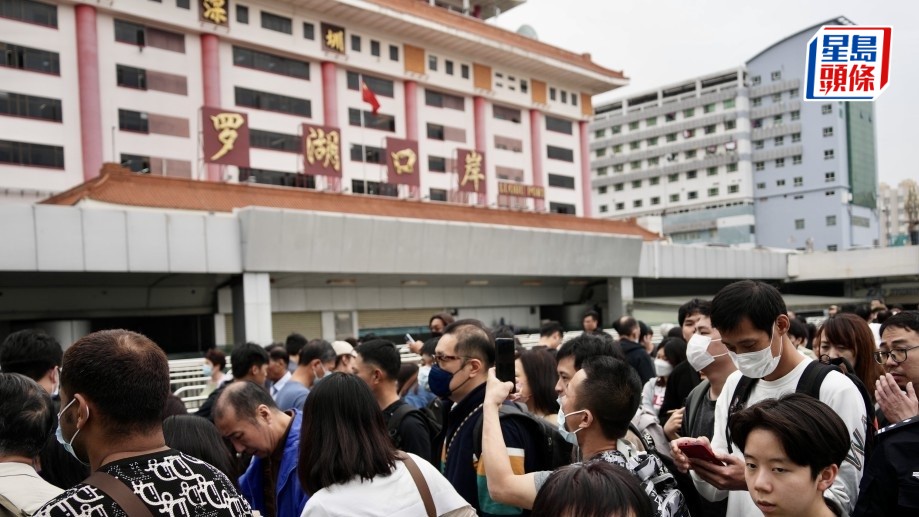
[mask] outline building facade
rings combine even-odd
[[[908,179],[901,181],[895,188],[883,182],[880,183],[879,191],[880,217],[880,232],[879,239],[882,246],[893,246],[910,244],[910,210],[912,210],[915,217],[919,223],[919,187],[915,180]]]
[[[806,43],[821,25],[847,25],[853,23],[841,17],[801,31],[764,50],[735,71],[704,76],[598,107],[593,129],[592,184],[597,216],[614,218],[660,216],[662,232],[675,242],[690,243],[750,244],[791,249],[831,251],[876,245],[878,222],[876,153],[873,103],[802,102],[801,85],[804,79]],[[650,108],[649,115],[663,114],[664,127],[653,129],[658,117],[642,114]],[[704,120],[688,121],[698,110],[701,105]],[[623,131],[615,140],[604,135],[614,130]],[[719,80],[721,76],[732,78],[727,83]]]
[[[590,96],[628,83],[621,73],[594,64],[587,55],[575,54],[486,23],[481,19],[420,1],[403,0],[260,2],[219,3],[202,0],[134,0],[111,4],[0,0],[0,60],[0,202],[33,202],[97,176],[103,161],[123,164],[138,172],[214,181],[253,182],[345,192],[579,214],[589,213],[590,198],[583,185],[589,174],[583,151],[587,145],[587,123],[593,113]],[[201,114],[204,106],[246,114],[249,133],[248,166],[206,164],[200,139],[211,123]],[[337,178],[304,174],[304,124],[335,128],[340,131],[341,166]],[[387,139],[417,141],[417,186],[397,186],[387,175]],[[481,188],[474,194],[456,192],[463,169],[456,163],[461,149],[484,155]],[[469,12],[485,17],[515,4],[493,1],[468,4]],[[527,197],[507,195],[509,185],[530,186]],[[380,107],[375,111],[366,100],[365,84]]]

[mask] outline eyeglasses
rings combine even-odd
[[[901,363],[907,360],[907,351],[919,348],[919,345],[908,348],[902,349],[895,349],[888,351],[878,351],[873,353],[873,357],[877,363],[882,365],[886,363],[888,358],[892,358],[897,364]]]
[[[435,353],[434,357],[434,361],[440,366],[442,363],[449,362],[462,359],[463,360],[468,359],[468,357],[458,356],[445,355],[441,353]]]

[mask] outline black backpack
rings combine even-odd
[[[852,373],[853,367],[843,358],[836,358],[826,363],[818,361],[811,361],[806,367],[796,387],[796,392],[809,395],[819,400],[821,385],[827,375],[834,370],[841,373],[851,380],[860,392],[866,410],[867,422],[864,436],[854,435],[853,440],[864,439],[863,443],[854,443],[853,447],[864,451],[864,464],[866,464],[874,444],[876,434],[874,405],[865,386],[859,378]],[[728,423],[735,412],[743,409],[750,394],[758,379],[742,376],[734,391],[728,411]],[[729,453],[733,451],[732,442],[728,425],[725,434]],[[861,469],[861,464],[855,466]]]
[[[434,443],[435,437],[441,432],[441,426],[431,411],[427,406],[420,409],[413,406],[407,403],[403,403],[394,411],[387,424],[387,430],[396,448],[401,449],[401,445],[402,438],[399,429],[402,422],[407,416],[415,412],[419,414],[427,426],[431,443]]]
[[[572,445],[563,439],[557,428],[542,418],[533,415],[518,403],[501,405],[499,409],[499,419],[511,418],[520,423],[530,436],[538,438],[537,445],[538,457],[536,463],[536,470],[553,470],[572,463]],[[482,447],[482,418],[477,421],[474,431],[474,440],[473,444],[476,457],[481,457]]]
[[[682,474],[683,479],[678,478],[675,474],[680,474],[672,460],[657,449],[654,439],[647,430],[641,430],[630,422],[629,430],[638,437],[647,456],[639,455],[637,459],[629,461],[629,469],[638,479],[643,488],[651,500],[656,516],[689,517],[690,514],[683,484],[687,483],[692,486],[692,480],[688,475]]]

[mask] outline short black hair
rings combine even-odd
[[[163,422],[163,433],[166,445],[213,466],[223,473],[236,486],[237,475],[233,457],[216,426],[207,419],[192,415],[183,414],[167,417]]]
[[[249,342],[234,347],[231,353],[231,368],[234,379],[241,379],[247,375],[252,367],[266,365],[269,361],[269,356],[267,351],[262,346]]]
[[[149,432],[153,428],[161,426],[161,414],[170,391],[169,364],[164,351],[155,343],[144,335],[125,329],[98,331],[83,337],[65,351],[61,371],[61,389],[71,398],[76,394],[81,394],[94,403],[109,433]]]
[[[590,317],[599,323],[600,319],[599,313],[595,310],[586,310],[582,317],[582,320],[588,317]]]
[[[30,459],[37,457],[53,432],[56,418],[50,395],[35,381],[21,374],[0,372],[0,456],[23,456]]]
[[[362,360],[373,365],[381,370],[389,380],[396,380],[399,375],[401,364],[401,356],[394,343],[381,339],[377,339],[360,344],[354,351],[361,356]]]
[[[699,313],[709,317],[711,313],[711,302],[707,300],[703,300],[698,298],[693,298],[679,307],[678,312],[678,323],[681,328],[686,318],[694,314]]]
[[[62,365],[63,350],[61,346],[55,338],[40,330],[28,329],[15,332],[7,336],[0,346],[0,370],[9,373],[19,373],[37,381],[44,377],[51,368]]]
[[[575,370],[581,369],[584,361],[591,357],[602,355],[613,357],[620,359],[624,359],[624,355],[618,346],[608,334],[603,333],[603,335],[609,336],[609,340],[604,338],[600,335],[590,334],[582,334],[577,337],[566,342],[556,353],[556,361],[558,362],[567,357],[573,357]]]
[[[638,321],[639,326],[640,330],[639,336],[639,340],[643,339],[645,336],[652,335],[653,337],[653,332],[652,328],[642,321]]]
[[[677,338],[681,338],[681,340],[683,335],[682,332],[682,326],[678,326],[671,328],[667,333],[666,337]]]
[[[564,335],[564,328],[559,322],[555,321],[549,321],[541,325],[539,332],[541,337],[547,337],[551,336],[556,333],[559,333],[560,335]]]
[[[560,468],[552,473],[537,494],[533,504],[533,515],[593,517],[626,516],[647,517],[654,515],[650,499],[642,488],[635,475],[623,467],[600,460],[583,463],[577,463]]]
[[[808,338],[808,332],[806,324],[802,322],[796,318],[790,318],[790,326],[788,332],[792,337],[807,340]]]
[[[743,453],[749,434],[756,429],[766,430],[775,435],[790,460],[797,465],[810,467],[812,477],[816,478],[822,469],[834,464],[841,466],[850,449],[851,441],[845,424],[835,411],[824,403],[808,395],[796,393],[790,393],[778,399],[766,399],[732,415],[729,424],[732,439]],[[812,438],[821,437],[817,441]]]
[[[462,319],[449,324],[443,331],[443,335],[451,335],[456,338],[455,355],[478,358],[485,363],[486,368],[493,366],[495,361],[495,347],[493,334],[481,321],[473,319]]]
[[[216,348],[209,348],[206,353],[204,357],[213,364],[220,367],[221,371],[225,371],[226,367],[226,354],[222,351]]]
[[[421,349],[420,354],[423,355],[428,355],[432,357],[435,355],[436,345],[440,338],[432,337],[425,341]]]
[[[382,413],[367,384],[356,376],[335,371],[314,387],[305,402],[299,448],[298,474],[305,493],[313,494],[326,487],[354,480],[371,480],[378,476],[387,476],[395,470],[396,450],[387,430]]]
[[[298,365],[305,366],[310,364],[314,359],[319,359],[322,364],[334,362],[337,357],[334,349],[330,343],[323,339],[312,339],[301,350],[298,359]]]
[[[245,419],[252,422],[257,420],[256,412],[259,406],[264,405],[275,411],[280,411],[271,396],[265,388],[251,381],[236,381],[226,386],[215,402],[213,412],[215,421],[227,414],[227,410],[232,408],[236,419]]]
[[[627,316],[619,319],[618,322],[618,327],[617,331],[620,335],[621,339],[632,334],[636,328],[640,329],[639,322],[634,318],[630,316]]]
[[[739,327],[743,319],[747,318],[755,328],[764,332],[771,338],[773,326],[778,316],[787,314],[787,309],[781,294],[776,288],[763,282],[752,280],[742,280],[728,285],[721,289],[712,300],[711,323],[722,334],[729,332]]]
[[[919,333],[919,311],[911,310],[909,311],[902,311],[888,318],[881,326],[879,331],[882,336],[886,329],[892,327],[915,331],[913,332]]]
[[[637,373],[627,362],[607,356],[596,356],[585,360],[583,367],[587,377],[578,388],[577,399],[582,407],[591,411],[601,428],[605,437],[610,440],[622,438],[626,434],[630,422],[637,410],[641,400],[642,385]]]
[[[659,348],[664,349],[664,354],[668,362],[675,366],[687,360],[686,352],[687,350],[687,342],[680,337],[676,338],[667,338],[660,343]]]
[[[283,361],[285,365],[289,364],[290,359],[289,354],[286,349],[285,345],[280,343],[275,343],[265,348],[269,356],[269,360],[274,361]]]
[[[309,341],[301,334],[295,332],[288,335],[285,341],[285,347],[289,355],[289,356],[298,355],[302,349]]]

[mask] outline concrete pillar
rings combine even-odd
[[[624,315],[631,315],[634,296],[633,277],[616,277],[607,280],[608,307],[606,317],[603,322],[610,327],[615,320]]]
[[[417,83],[414,81],[405,81],[404,85],[405,105],[406,135],[406,139],[418,141],[418,112]]]
[[[588,133],[589,129],[587,121],[579,121],[580,143],[580,161],[581,177],[582,199],[582,211],[581,215],[584,217],[592,217],[591,198],[591,183],[590,162]]]
[[[534,186],[544,187],[543,155],[544,151],[542,141],[542,124],[543,118],[541,112],[536,109],[530,109],[530,122],[532,181]],[[537,211],[543,211],[545,208],[545,199],[535,199],[535,207]]]
[[[232,289],[233,307],[234,345],[251,342],[266,346],[273,342],[270,281],[269,273],[244,273],[239,283],[233,285]]]
[[[85,182],[99,176],[103,161],[101,102],[96,10],[94,6],[82,4],[75,7],[76,23],[76,39],[78,84],[83,175]]]
[[[202,79],[204,106],[217,108],[221,106],[220,66],[219,49],[219,37],[214,34],[204,34],[200,35],[201,51]],[[219,182],[223,180],[221,176],[221,165],[209,163],[206,167],[208,181]],[[209,124],[210,120],[204,120],[202,124]]]
[[[337,80],[337,65],[333,62],[326,61],[321,63],[323,95],[323,122],[325,126],[339,127],[338,123]]]

